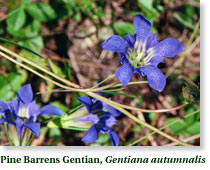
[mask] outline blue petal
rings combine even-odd
[[[90,114],[92,113],[89,114],[85,116],[75,120],[75,121],[80,122],[90,123],[94,124],[98,123],[99,119],[97,115],[95,114]]]
[[[151,65],[143,67],[141,67],[137,70],[140,72],[140,75],[146,75],[147,77],[148,83],[150,87],[160,92],[165,88],[166,83],[166,79],[162,72],[156,67]]]
[[[3,118],[0,118],[0,124],[5,123],[3,122],[7,122],[7,119]]]
[[[96,141],[98,137],[98,133],[96,128],[95,125],[91,126],[90,128],[85,134],[82,139],[83,142],[91,143]]]
[[[149,62],[151,65],[156,66],[160,63],[164,61],[164,57],[158,56],[154,56],[156,57],[151,58]]]
[[[103,109],[104,111],[108,111],[112,116],[116,117],[120,115],[122,113],[113,107],[105,103],[103,103]]]
[[[118,134],[113,130],[111,130],[108,134],[111,140],[113,146],[118,146],[119,144],[119,140],[120,142]]]
[[[19,89],[18,94],[17,92],[17,96],[18,100],[19,100],[24,103],[27,104],[31,102],[33,98],[33,94],[32,89],[30,84],[27,84],[25,85]]]
[[[90,97],[85,96],[83,97],[79,97],[77,98],[87,109],[89,113],[90,113],[92,109],[93,103]]]
[[[38,106],[37,105],[35,100],[31,102],[28,107],[29,115],[30,119],[32,117],[37,117],[39,113],[39,111],[40,111]]]
[[[121,67],[116,70],[115,74],[116,76],[123,86],[126,86],[130,81],[132,77],[134,70],[134,69],[129,62],[124,62],[124,63]]]
[[[40,132],[40,123],[34,122],[30,123],[27,123],[23,125],[30,130],[36,137],[38,137]]]
[[[119,60],[122,65],[124,62],[128,62],[128,60],[124,54],[120,53],[120,60]]]
[[[155,55],[160,56],[173,57],[180,53],[185,49],[182,43],[177,40],[174,38],[170,38],[166,39],[162,41],[152,49]]]
[[[48,104],[50,105],[47,105],[41,108],[40,111],[39,117],[41,115],[51,115],[62,116],[63,114],[61,110],[55,106]]]
[[[16,129],[19,136],[22,138],[24,130],[24,125],[23,121],[19,118],[17,118],[15,122]]]
[[[102,102],[96,99],[95,103],[94,101],[93,104],[93,105],[91,109],[91,112],[94,113],[98,111],[102,110],[103,106]]]
[[[20,107],[20,105],[25,105],[23,103],[18,101],[19,100],[14,99],[13,98],[11,102],[9,102],[8,106],[9,104],[10,112],[11,112],[15,114],[14,116],[16,117],[19,109]]]
[[[128,33],[129,34],[124,37],[125,42],[126,40],[129,45],[129,47],[133,48],[134,44],[136,40],[135,36],[133,36]]]
[[[140,15],[136,15],[134,18],[134,26],[136,37],[137,42],[144,42],[147,37],[149,34],[151,30],[152,26],[151,22],[147,20],[144,16]]]
[[[127,52],[128,47],[128,43],[121,38],[121,37],[117,35],[113,35],[104,42],[102,44],[102,48],[109,51],[117,52],[126,54]]]
[[[157,39],[157,35],[153,33],[150,33],[147,38],[146,43],[146,50],[148,50],[150,48],[155,46],[159,43]]]
[[[4,101],[0,100],[0,116],[1,114],[4,118],[6,116],[5,113],[8,109],[9,110],[8,106]]]
[[[13,99],[8,105],[8,107],[5,111],[4,109],[4,113],[3,113],[5,118],[10,122],[13,122],[14,123],[17,118],[18,108],[18,104],[17,100],[15,100]]]
[[[117,119],[116,121],[115,117],[108,113],[105,113],[104,115],[100,117],[100,123],[102,123],[105,127],[109,127],[110,129],[115,123],[116,125]]]
[[[8,106],[4,101],[0,100],[0,108],[2,108],[2,110],[7,110],[8,108]]]

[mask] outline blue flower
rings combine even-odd
[[[76,121],[80,122],[91,123],[92,125],[83,137],[82,140],[84,142],[91,143],[96,141],[98,137],[98,133],[107,133],[109,136],[111,140],[113,146],[118,146],[119,144],[119,137],[117,133],[111,128],[117,121],[115,117],[119,116],[122,113],[120,112],[111,106],[96,99],[93,99],[89,97],[79,97],[78,99],[87,109],[89,113],[89,114],[83,117],[76,120]]]
[[[125,36],[124,41],[119,35],[114,35],[109,38],[101,45],[103,49],[111,51],[120,53],[120,59],[122,66],[116,70],[115,74],[119,81],[125,86],[129,83],[133,74],[137,73],[141,76],[146,76],[150,87],[160,92],[165,88],[166,83],[166,79],[162,72],[157,68],[158,64],[164,61],[164,57],[168,57],[171,58],[175,56],[184,50],[184,46],[177,40],[173,38],[168,38],[160,42],[158,42],[156,34],[150,33],[152,26],[152,24],[145,18],[141,15],[136,15],[134,18],[134,24],[135,34],[131,35],[129,34]]]
[[[12,100],[12,101],[7,104],[4,101],[0,100],[0,115],[2,115],[2,118],[0,118],[0,124],[6,122],[8,123],[9,129],[12,124],[16,127],[17,134],[18,134],[20,138],[22,138],[25,130],[25,128],[31,131],[36,137],[39,136],[40,130],[40,123],[36,120],[42,115],[53,115],[62,116],[63,114],[61,110],[56,107],[52,105],[47,105],[41,108],[38,107],[35,100],[33,100],[33,94],[32,89],[30,84],[27,84],[22,87],[19,90],[17,94],[17,98]]]

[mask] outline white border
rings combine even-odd
[[[59,168],[63,170],[68,170],[78,168],[87,168],[92,170],[97,169],[105,169],[120,168],[120,170],[131,168],[140,169],[148,169],[163,170],[185,168],[185,170],[195,168],[199,168],[205,170],[210,169],[210,165],[209,161],[210,157],[210,142],[209,138],[210,128],[210,108],[208,108],[210,99],[209,98],[210,94],[209,92],[210,72],[208,68],[210,64],[210,52],[209,54],[210,46],[210,4],[210,0],[201,0],[201,147],[181,147],[183,146],[175,147],[111,147],[0,147],[0,155],[8,155],[11,157],[22,157],[26,155],[33,157],[57,157],[61,158],[66,155],[74,157],[80,157],[84,156],[95,157],[99,157],[103,160],[106,156],[111,155],[117,157],[129,156],[130,155],[133,157],[176,157],[193,157],[197,155],[200,155],[207,158],[205,164],[107,164],[103,163],[103,165],[87,164],[62,164],[64,163],[56,164],[0,164],[0,169],[13,168],[16,170],[25,170],[23,169],[37,170],[37,168],[50,169],[55,169]]]

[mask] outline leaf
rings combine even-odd
[[[11,35],[15,37],[18,37],[23,38],[25,35],[22,29],[21,29],[17,31],[15,31],[13,25],[7,24],[7,32]]]
[[[43,40],[41,36],[37,35],[31,35],[31,37],[27,37],[26,40],[19,41],[18,45],[19,44],[36,52],[39,53],[40,51],[44,46]]]
[[[171,125],[170,124],[174,121],[178,119],[175,118],[171,118],[167,120],[166,123],[168,125],[170,125],[169,128],[171,132],[177,135],[178,135],[184,132],[186,127],[185,124],[185,122],[180,120],[177,122]]]
[[[15,97],[17,92],[20,88],[22,83],[22,78],[23,78],[21,74],[17,73],[12,73],[14,72],[10,73],[9,74],[4,76],[0,76],[0,100],[4,100],[6,101],[11,100],[11,98]]]
[[[51,128],[49,131],[49,136],[53,138],[57,138],[57,137],[61,138],[62,134],[60,130],[57,128]]]
[[[59,76],[65,78],[65,74],[63,72],[60,67],[55,64],[49,59],[48,59],[50,66],[51,70],[52,68],[53,73],[54,73]]]
[[[79,93],[74,92],[73,95],[72,101],[71,104],[71,108],[77,107],[77,106],[81,104],[77,98],[80,96]]]
[[[114,24],[114,29],[117,34],[123,36],[127,35],[129,32],[132,36],[134,33],[134,28],[132,24],[127,22],[122,22]]]
[[[21,0],[21,5],[26,5],[30,4],[30,0]]]
[[[170,124],[178,119],[174,118],[169,118],[166,122],[166,123],[169,127],[169,130],[173,133],[177,135],[183,134],[194,135],[200,133],[200,122],[198,121],[193,120],[195,121],[191,120],[193,119],[186,121],[188,120],[182,121],[184,120],[180,120],[175,123],[171,125]],[[192,117],[194,117],[193,115]]]
[[[33,62],[38,64],[40,66],[44,68],[47,68],[47,63],[45,58],[42,58],[25,50],[21,50],[21,52],[19,54],[25,58]]]
[[[174,13],[173,16],[174,18],[186,27],[192,29],[194,29],[194,27],[192,23],[188,22],[178,14],[176,13]]]
[[[155,19],[156,18],[160,16],[160,14],[153,6],[153,0],[138,0],[138,5],[146,15],[146,18],[151,22],[153,22]]]
[[[26,19],[26,16],[24,8],[20,7],[16,7],[18,8],[15,8],[11,10],[10,11],[8,15],[9,16],[7,22],[8,26],[12,28],[13,28],[14,31],[17,31],[21,29],[25,23]],[[14,13],[15,9],[17,11]],[[11,14],[12,12],[13,14]]]
[[[186,131],[191,135],[195,135],[200,133],[200,122],[195,122],[195,123],[188,127]]]
[[[40,21],[39,21],[35,19],[34,19],[30,25],[31,27],[31,31],[37,33],[40,31],[41,25]]]
[[[97,140],[94,142],[100,144],[104,144],[109,141],[109,136],[106,134],[99,134],[99,136]]]
[[[80,11],[77,11],[73,18],[75,18],[73,19],[77,22],[80,22],[82,18]]]
[[[139,133],[140,132],[142,128],[141,125],[137,125],[139,124],[135,125],[133,128],[133,132],[134,131]]]
[[[56,16],[56,14],[54,10],[50,5],[43,3],[35,3],[37,4],[32,4],[28,5],[26,9],[30,16],[33,17],[33,18],[43,22],[46,22],[55,18]]]

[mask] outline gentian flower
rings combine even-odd
[[[111,140],[113,146],[115,146],[119,145],[119,137],[117,133],[111,128],[117,121],[115,117],[119,116],[122,113],[120,112],[111,106],[96,99],[93,99],[89,97],[79,97],[78,100],[85,106],[89,113],[89,114],[83,117],[76,120],[78,122],[91,123],[92,125],[83,137],[82,140],[84,142],[91,143],[96,141],[98,137],[98,133],[107,133],[109,136]]]
[[[25,131],[28,130],[32,132],[36,137],[39,136],[40,130],[40,124],[41,123],[37,122],[38,118],[42,115],[54,115],[61,116],[63,115],[62,111],[55,106],[51,105],[47,105],[41,108],[38,107],[35,100],[33,100],[33,94],[32,89],[30,84],[27,84],[22,87],[19,90],[17,94],[17,98],[12,100],[12,101],[7,104],[4,101],[0,100],[0,115],[2,115],[0,119],[0,124],[6,122],[7,122],[9,128],[14,125],[16,129],[18,135],[21,140],[23,136]]]
[[[129,34],[125,36],[124,41],[119,35],[114,35],[109,38],[102,44],[102,48],[109,51],[116,52],[120,53],[120,59],[122,66],[116,70],[115,74],[116,76],[123,86],[126,86],[130,81],[133,74],[137,73],[141,76],[146,76],[150,87],[160,92],[165,88],[166,83],[166,79],[162,72],[157,68],[158,64],[164,61],[164,57],[168,57],[171,58],[175,56],[184,50],[184,46],[179,41],[174,38],[168,38],[160,42],[158,42],[156,34],[150,33],[152,26],[151,22],[150,22],[145,18],[141,15],[136,15],[134,18],[134,24],[135,34],[131,35]]]

